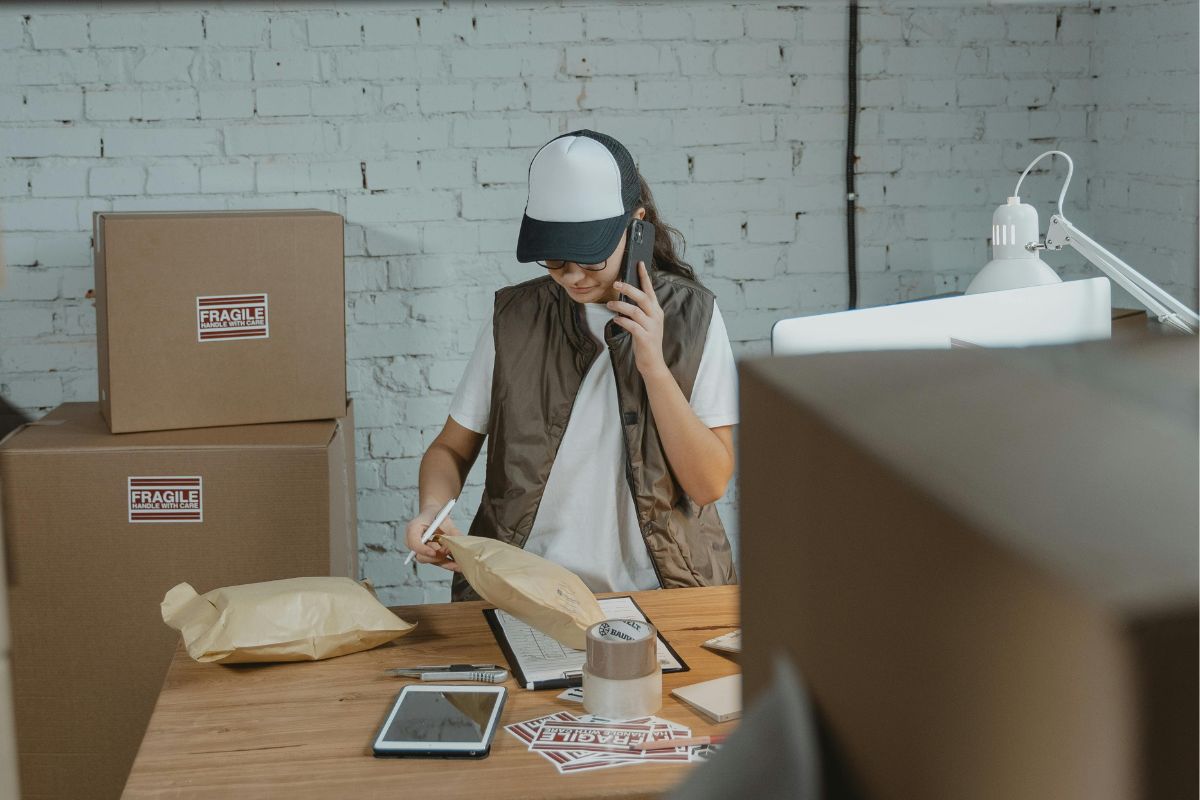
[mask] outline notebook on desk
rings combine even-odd
[[[582,685],[582,669],[586,659],[586,651],[569,648],[500,609],[485,609],[484,614],[512,670],[514,677],[524,688],[533,690],[563,688]],[[624,596],[597,600],[608,619],[636,619],[650,622],[632,597]],[[659,631],[657,645],[658,659],[664,673],[689,671],[689,667]]]
[[[672,690],[671,695],[687,703],[718,723],[740,718],[742,713],[741,696],[741,674],[734,674]]]

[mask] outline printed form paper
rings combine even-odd
[[[536,630],[502,610],[496,609],[495,614],[514,655],[520,665],[526,679],[526,688],[533,688],[534,684],[579,676],[586,660],[586,651],[568,648],[552,638]],[[609,619],[625,618],[647,621],[645,616],[630,597],[600,598],[598,603]],[[683,667],[669,651],[660,635],[657,640],[657,656],[663,671],[678,670]]]

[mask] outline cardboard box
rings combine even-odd
[[[179,636],[162,622],[158,604],[168,589],[185,580],[202,593],[221,586],[310,575],[358,576],[352,409],[343,402],[344,417],[337,420],[116,435],[109,434],[95,404],[66,404],[0,442],[0,481],[7,547],[17,725],[24,798],[114,798],[120,795]]]
[[[113,433],[336,418],[341,414],[346,395],[343,236],[343,219],[337,214],[318,210],[131,213],[96,212],[93,221],[100,407]]]
[[[900,799],[1053,797],[1101,800],[1197,796],[1197,419],[1197,338],[1163,337],[1126,345],[1109,342],[1019,350],[870,353],[766,359],[741,364],[740,499],[744,696],[747,709],[770,683],[774,654],[789,655],[826,726],[826,795]]]
[[[6,549],[3,528],[3,517],[0,513],[0,798],[11,798],[15,800],[19,797],[17,747],[16,743],[10,648],[11,642],[6,585],[7,570],[5,560]],[[0,484],[0,497],[3,490]]]
[[[0,798],[15,798],[19,797],[16,763],[16,748],[11,685],[10,641],[6,592],[4,553],[3,518],[0,513]],[[0,439],[18,423],[16,410],[11,408],[0,396]],[[6,281],[6,270],[3,244],[0,240],[0,289],[4,288]]]

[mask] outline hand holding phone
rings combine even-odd
[[[654,225],[642,219],[633,218],[627,231],[625,256],[621,272],[621,281],[632,286],[640,288],[641,283],[637,265],[639,261],[644,262],[649,273],[652,261],[656,230]],[[628,302],[628,298],[622,293],[618,299],[623,302]]]
[[[630,294],[621,291],[618,300],[606,304],[616,315],[608,325],[627,331],[632,337],[635,362],[642,375],[661,372],[665,365],[662,347],[663,311],[657,300],[653,286],[644,284],[638,267],[639,261],[645,265],[647,280],[651,278],[655,228],[652,223],[636,218],[630,224],[621,275],[621,280]]]

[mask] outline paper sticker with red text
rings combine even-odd
[[[129,523],[147,523],[203,522],[202,478],[198,476],[139,476],[127,478]]]
[[[264,294],[253,294],[197,297],[197,319],[198,341],[204,342],[269,338],[268,295]]]

